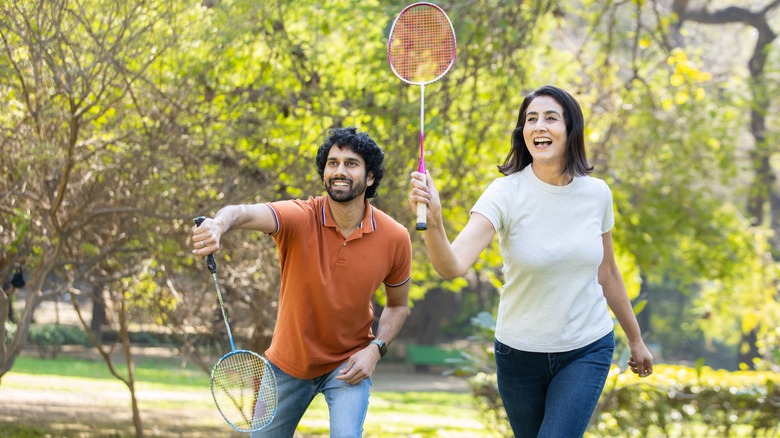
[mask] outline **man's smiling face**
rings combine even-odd
[[[373,179],[371,175],[366,175],[366,170],[365,163],[361,156],[345,146],[344,148],[335,145],[330,149],[323,173],[323,181],[327,192],[331,199],[338,202],[349,202],[363,195],[369,185],[373,184]]]

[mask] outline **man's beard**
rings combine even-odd
[[[336,179],[331,179],[325,188],[331,199],[338,202],[348,202],[357,198],[365,193],[367,186],[366,181],[359,182],[355,183],[354,181],[347,179],[340,178]],[[333,188],[333,181],[346,181],[352,183],[348,190],[337,190]]]

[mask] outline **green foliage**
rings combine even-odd
[[[731,345],[737,345],[741,339],[739,334],[748,333],[755,329],[758,333],[758,347],[765,352],[777,351],[777,347],[780,343],[780,333],[778,333],[776,321],[780,320],[780,303],[777,299],[777,285],[780,280],[780,266],[772,256],[768,231],[755,227],[749,227],[744,221],[740,224],[752,232],[754,240],[747,242],[735,239],[733,235],[727,236],[731,241],[736,241],[740,244],[731,255],[737,260],[731,271],[731,275],[721,276],[704,283],[702,291],[694,301],[697,314],[707,316],[696,321],[709,339],[722,339]],[[752,368],[764,369],[776,361],[767,353],[766,360],[748,365]],[[738,348],[747,348],[744,344]],[[735,306],[735,301],[741,305]]]
[[[692,367],[655,364],[652,376],[642,379],[617,365],[613,365],[589,431],[599,436],[651,436],[662,433],[666,436],[673,436],[678,428],[689,428],[695,425],[697,431],[725,436],[737,429],[752,431],[753,435],[776,433],[778,425],[776,420],[780,414],[780,376],[773,372],[764,372],[715,370],[705,365],[701,359]],[[480,347],[493,342],[495,330],[495,318],[485,311],[471,319],[476,332],[472,339],[477,346],[458,363],[456,375],[466,376],[482,420],[488,429],[506,432],[510,430],[497,385],[493,349]],[[615,355],[626,349],[624,341],[618,336]]]
[[[598,411],[587,432],[596,436],[678,436],[680,430],[695,430],[702,436],[732,436],[739,431],[739,436],[774,436],[778,431],[777,419],[780,415],[780,379],[775,373],[759,372],[731,372],[704,367],[697,369],[679,366],[656,365],[652,377],[641,380],[633,374],[614,366],[608,378],[607,387],[601,397]],[[481,417],[489,429],[509,431],[508,424],[498,392],[495,374],[480,373],[469,380]]]
[[[63,0],[27,0],[2,3],[0,19],[4,56],[0,57],[0,142],[4,155],[0,170],[0,230],[0,273],[23,259],[32,285],[52,286],[46,279],[59,277],[68,284],[106,285],[119,310],[125,303],[132,319],[178,328],[185,324],[210,329],[202,266],[188,251],[192,215],[213,213],[224,204],[269,201],[322,193],[312,157],[325,132],[333,126],[354,125],[369,132],[386,151],[387,172],[375,204],[411,228],[414,221],[407,202],[409,172],[416,167],[419,132],[419,90],[396,79],[387,65],[386,42],[398,5],[377,1],[332,0],[327,2],[224,0],[206,8],[202,2]],[[711,342],[734,341],[737,334],[758,326],[761,352],[772,362],[780,340],[772,322],[778,319],[775,266],[769,224],[751,225],[744,215],[740,161],[751,104],[744,72],[732,65],[721,73],[694,44],[672,50],[674,17],[649,2],[550,1],[514,2],[483,0],[476,2],[444,2],[458,37],[458,57],[451,73],[425,89],[426,162],[445,203],[444,218],[451,238],[465,225],[475,200],[498,174],[496,167],[507,155],[518,108],[526,91],[548,82],[570,89],[584,107],[589,158],[614,192],[617,218],[614,236],[617,255],[631,299],[649,286],[673,286],[690,295],[702,324],[694,324]],[[233,262],[223,285],[234,293],[236,328],[266,335],[275,319],[278,272],[273,244],[266,236],[235,234],[224,239],[219,257]],[[459,292],[500,290],[502,262],[496,244],[487,248],[466,278],[443,282],[429,265],[422,240],[415,233],[412,300],[420,300],[432,287]],[[779,136],[775,124],[767,123],[768,143]],[[654,308],[654,297],[644,294],[649,310]]]
[[[42,358],[56,358],[61,351],[62,345],[65,339],[65,337],[59,329],[59,325],[49,324],[44,325],[32,325],[28,333],[28,342],[36,346]]]
[[[489,430],[496,431],[497,435],[505,437],[511,436],[511,429],[498,388],[496,374],[494,373],[481,373],[475,375],[469,379],[469,384],[476,408],[479,414],[481,420]]]
[[[4,324],[5,335],[6,337],[5,342],[7,343],[11,341],[15,335],[17,327],[18,326],[14,323],[9,321],[5,321]]]
[[[491,312],[481,312],[470,319],[471,326],[477,332],[468,338],[472,343],[472,348],[468,349],[462,349],[462,355],[461,359],[457,361],[453,361],[455,368],[451,373],[460,376],[476,376],[495,373],[495,362],[494,351],[492,344],[495,338],[496,319]]]
[[[61,353],[63,345],[81,345],[85,346],[89,344],[86,334],[78,327],[56,324],[31,324],[28,334],[28,342],[36,347],[41,358],[47,358],[54,359]]]
[[[780,379],[775,373],[763,372],[731,372],[703,367],[696,369],[679,366],[662,365],[654,367],[654,372],[651,377],[641,380],[631,373],[615,370],[608,379],[612,389],[605,393],[603,409],[592,429],[600,436],[623,436],[637,434],[644,436],[660,433],[670,437],[685,425],[697,425],[701,434],[708,436],[733,436],[737,431],[752,436],[772,436],[778,432],[777,418],[780,418]]]

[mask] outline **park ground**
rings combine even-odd
[[[27,436],[54,437],[116,437],[133,436],[132,415],[128,389],[117,380],[113,381],[57,376],[44,376],[12,372],[2,378],[0,385],[0,425],[20,425],[41,427],[42,432]],[[138,389],[138,395],[145,436],[168,437],[213,437],[248,436],[232,431],[224,422],[215,407],[208,386],[201,390],[183,389],[179,391],[172,390]],[[372,402],[382,403],[382,393],[425,392],[467,393],[469,387],[463,378],[445,376],[438,372],[420,373],[405,363],[380,362],[374,377]],[[136,359],[151,355],[170,355],[170,351],[163,349],[146,348],[133,351]],[[314,429],[325,427],[324,418],[308,418],[308,413],[301,424],[311,424]],[[467,429],[480,427],[474,419],[443,419],[444,422],[459,421],[469,422]],[[97,355],[85,349],[63,353],[74,355]],[[299,435],[295,438],[322,436],[316,433]],[[370,408],[366,429],[372,420]],[[446,436],[413,434],[405,436]],[[58,431],[54,436],[47,431]],[[32,351],[24,354],[36,354]],[[406,419],[398,418],[402,423]]]

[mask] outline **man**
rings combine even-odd
[[[257,230],[271,235],[277,243],[282,277],[277,320],[271,345],[266,354],[276,375],[279,393],[278,413],[267,427],[256,433],[252,437],[292,437],[296,427],[316,394],[323,393],[330,408],[330,437],[361,437],[367,409],[372,375],[378,362],[400,330],[409,313],[408,302],[411,266],[411,241],[406,228],[369,203],[367,199],[374,197],[384,173],[383,163],[384,153],[368,135],[353,128],[332,129],[316,155],[316,164],[327,194],[305,200],[292,200],[225,207],[212,219],[206,219],[193,233],[194,255],[205,256],[219,249],[221,237],[231,229]],[[371,331],[374,318],[371,298],[383,282],[388,302],[381,315],[375,336]]]

